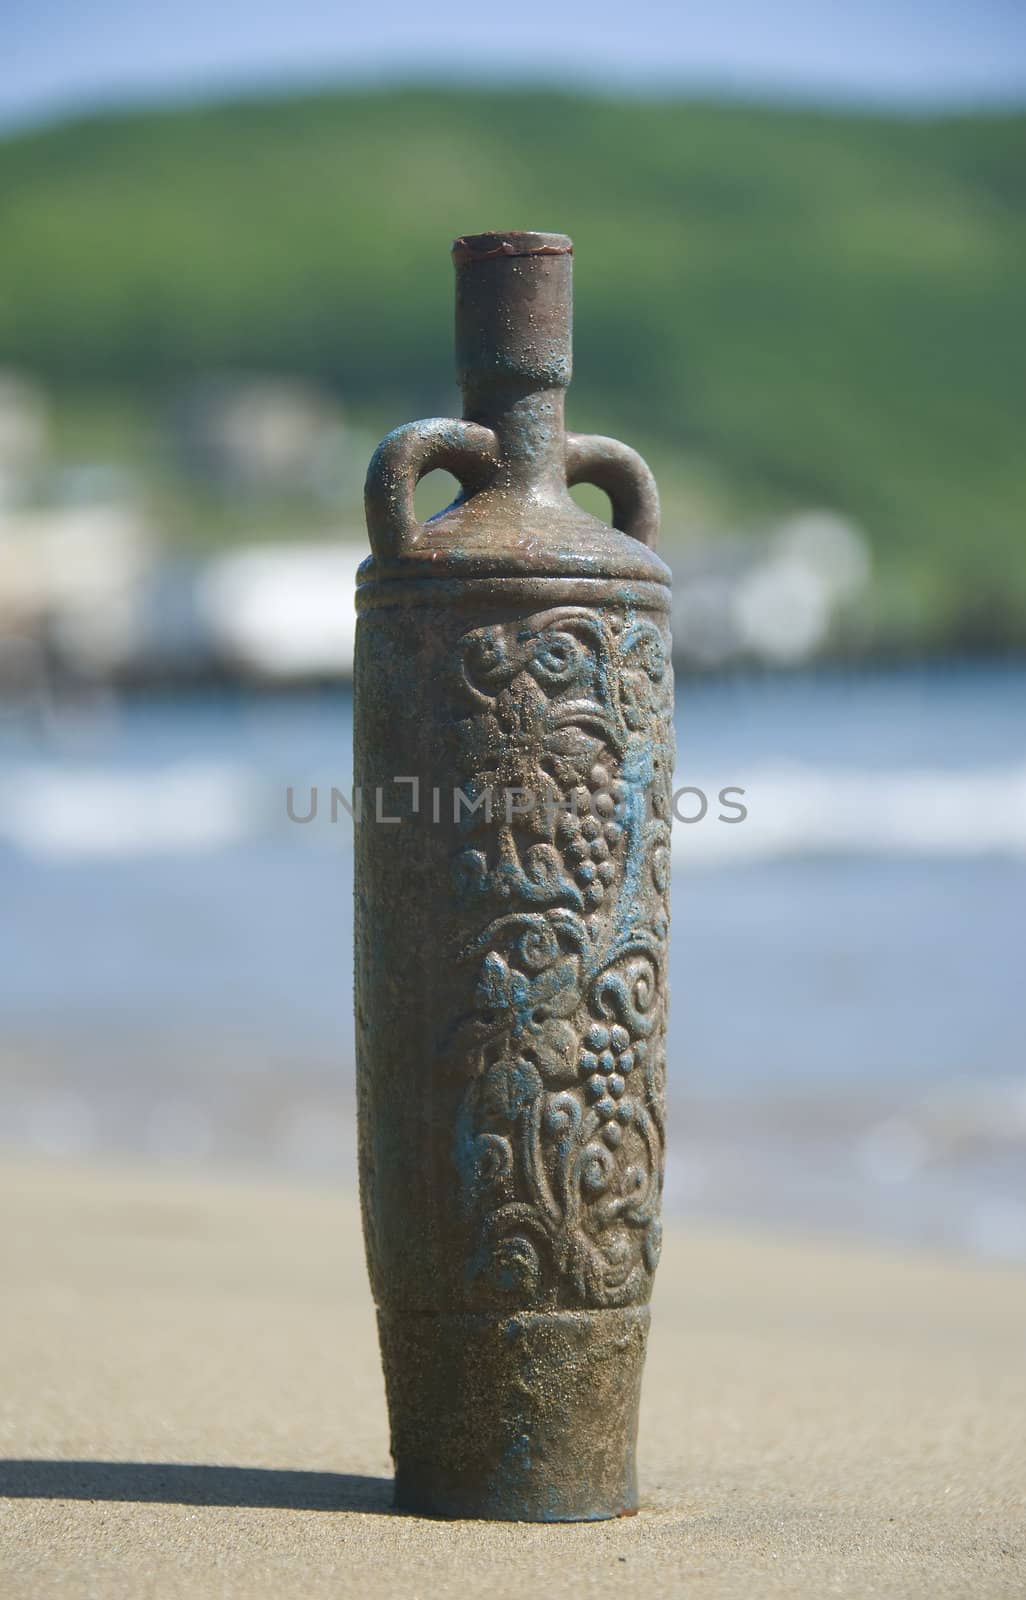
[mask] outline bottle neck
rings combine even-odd
[[[493,381],[486,386],[478,386],[468,374],[463,391],[465,418],[492,429],[498,439],[502,487],[512,492],[540,500],[562,497],[567,493],[564,409],[565,391],[561,386],[531,387],[515,380],[498,385]]]
[[[500,486],[522,497],[551,500],[566,495],[564,392],[571,378],[572,244],[566,236],[512,231],[462,237],[453,247],[456,270],[456,365],[463,391],[465,418],[489,428],[497,435],[501,463]]]

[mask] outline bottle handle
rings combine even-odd
[[[475,492],[487,483],[498,466],[498,445],[494,433],[486,427],[462,420],[433,418],[400,426],[387,436],[376,450],[368,468],[364,494],[368,531],[373,554],[381,562],[402,557],[421,541],[428,529],[416,517],[413,492],[421,478],[434,469],[448,470],[459,480],[464,495]]]
[[[653,474],[639,454],[619,441],[605,436],[568,433],[566,437],[566,470],[568,487],[583,483],[593,484],[607,494],[612,505],[613,526],[651,549],[656,550],[659,530],[660,512],[658,492]]]

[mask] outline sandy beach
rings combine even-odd
[[[429,1522],[392,1513],[383,1394],[355,1200],[339,1188],[24,1162],[1,1168],[3,1314],[0,1335],[0,1588],[5,1600],[47,1597],[261,1597],[490,1595],[752,1597],[845,1595],[1017,1597],[1026,1592],[1026,1275],[1015,1269],[708,1228],[671,1230],[658,1285],[642,1415],[642,1513],[621,1523],[550,1527]]]

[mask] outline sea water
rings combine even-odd
[[[667,1207],[678,1214],[869,1234],[1026,1260],[1026,1073],[1023,984],[1026,919],[1026,666],[950,665],[917,669],[683,680],[678,699],[678,816],[675,831]],[[82,700],[8,708],[0,717],[0,1142],[7,1149],[102,1155],[128,1151],[160,1164],[244,1162],[353,1180],[352,821],[330,795],[351,786],[352,698],[344,689],[277,696],[238,691]]]

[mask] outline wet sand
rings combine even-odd
[[[715,1229],[670,1229],[657,1290],[641,1430],[642,1512],[620,1523],[553,1527],[433,1522],[392,1514],[384,1403],[355,1202],[345,1190],[234,1178],[144,1175],[137,1170],[21,1162],[0,1167],[0,1283],[0,1592],[6,1600],[163,1596],[315,1600],[321,1596],[622,1596],[759,1599],[763,1596],[1016,1597],[1026,1594],[1026,1275],[1017,1269]]]

